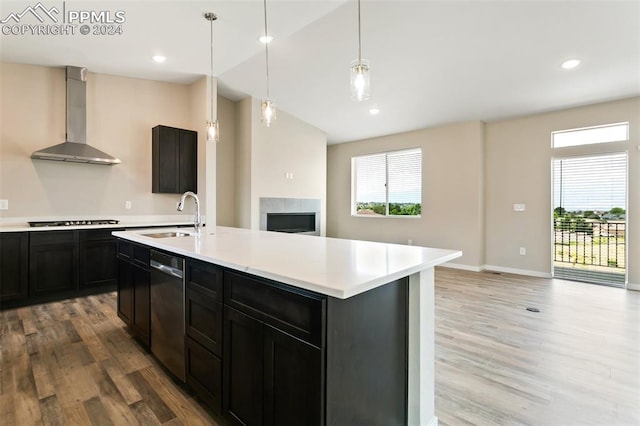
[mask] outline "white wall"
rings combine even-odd
[[[21,217],[73,217],[141,215],[175,215],[178,195],[151,194],[151,128],[160,124],[201,131],[206,86],[201,80],[190,86],[92,73],[87,74],[87,138],[89,144],[123,160],[121,165],[107,166],[35,160],[30,159],[31,152],[65,141],[65,69],[17,64],[0,63],[0,198],[9,200],[9,210],[0,210],[0,218]],[[206,193],[206,148],[201,134],[199,140],[199,192]],[[125,200],[132,200],[132,209],[125,210]],[[208,189],[213,190],[215,204],[215,184]]]
[[[234,161],[235,169],[235,205],[236,225],[243,228],[259,229],[260,218],[259,201],[260,197],[313,198],[321,200],[321,232],[323,236],[326,231],[326,176],[327,170],[326,135],[318,129],[283,111],[278,111],[277,120],[268,128],[260,123],[260,103],[258,99],[246,98],[236,103],[235,114],[235,160],[221,158],[220,161]],[[293,173],[293,179],[285,179],[285,173]]]
[[[404,244],[410,240],[416,245],[462,250],[464,255],[456,262],[478,271],[484,262],[483,221],[483,170],[484,142],[483,123],[476,121],[329,146],[328,151],[328,235],[334,237],[370,240]],[[355,156],[417,147],[422,148],[422,214],[420,218],[395,217],[351,217],[351,158]]]

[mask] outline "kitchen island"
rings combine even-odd
[[[114,232],[123,247],[132,245],[185,258],[185,334],[187,382],[216,411],[233,423],[291,424],[399,424],[422,425],[437,424],[434,407],[434,267],[461,256],[459,251],[219,227],[202,230],[201,235],[185,235],[183,230],[142,230]],[[197,318],[208,311],[211,316]]]

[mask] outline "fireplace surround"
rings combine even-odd
[[[260,229],[279,232],[296,233],[311,235],[321,235],[320,230],[320,211],[321,199],[285,198],[264,198],[260,197]]]

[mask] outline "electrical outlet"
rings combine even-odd
[[[413,240],[409,239],[407,244],[411,246],[412,245],[412,241]]]
[[[125,209],[131,209],[132,207],[132,202],[130,201],[125,201]]]
[[[518,204],[513,204],[513,210],[517,212],[521,212],[526,210],[526,206],[525,204],[517,203]]]
[[[519,252],[519,254],[524,256],[525,254],[526,256],[526,248],[524,247],[520,247]]]
[[[9,208],[8,203],[8,199],[0,199],[0,210],[8,210]]]

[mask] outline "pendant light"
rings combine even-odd
[[[269,60],[268,49],[269,43],[265,42],[265,47],[266,81],[266,98],[261,101],[261,121],[266,127],[270,127],[272,123],[276,118],[276,107],[274,102],[270,100],[269,85]],[[263,0],[264,8],[264,34],[265,40],[268,40],[267,19],[267,11],[266,0]]]
[[[350,73],[351,89],[351,98],[358,101],[368,100],[370,96],[370,85],[369,62],[361,58],[361,21],[360,0],[357,0],[358,10],[358,58],[351,63]]]
[[[209,120],[206,121],[207,135],[207,141],[212,142],[219,142],[219,123],[217,119],[214,119],[214,90],[213,86],[214,82],[214,54],[213,31],[213,23],[218,17],[212,12],[204,13],[204,18],[210,22],[210,95],[210,115]]]

